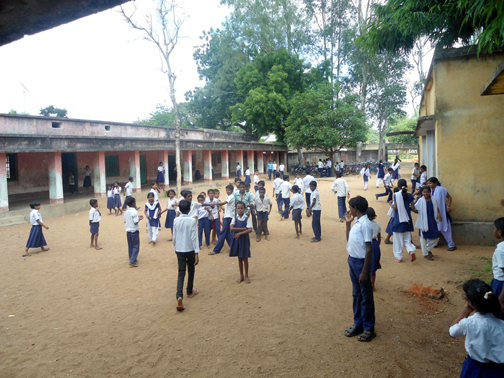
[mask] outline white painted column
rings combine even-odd
[[[165,171],[164,176],[165,180],[164,184],[166,190],[169,186],[169,166],[168,151],[160,151],[159,156],[159,160],[163,163]]]
[[[48,154],[48,159],[49,181],[49,195],[51,204],[60,204],[64,203],[63,185],[62,176],[62,167],[61,152],[52,152]]]
[[[140,160],[140,156],[139,151],[132,151],[129,160],[130,176],[133,177],[133,192],[140,192],[141,190],[141,179]]]
[[[226,149],[226,151],[220,151],[221,157],[221,179],[225,180],[228,179],[229,179],[229,153]]]
[[[93,164],[93,173],[94,193],[96,197],[105,197],[107,189],[106,186],[106,180],[105,157],[105,151],[101,151],[96,153]]]
[[[255,155],[254,151],[250,150],[248,151],[247,152],[247,165],[249,168],[252,176],[254,174],[255,168]]]
[[[184,150],[183,153],[183,181],[184,185],[191,185],[193,181],[192,174],[192,151],[190,150]]]
[[[7,158],[6,153],[0,153],[0,213],[9,211],[8,189],[7,176],[7,171],[6,166]]]
[[[203,175],[204,179],[205,182],[209,182],[213,181],[212,170],[212,151],[210,150],[206,150],[202,152],[202,155],[204,167]]]
[[[260,174],[264,174],[264,166],[263,155],[264,157],[263,151],[257,151],[257,165],[258,165],[257,169],[259,173]]]

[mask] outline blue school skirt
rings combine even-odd
[[[119,194],[115,194],[114,197],[114,207],[121,207],[122,203],[121,202],[120,196]]]
[[[107,209],[114,209],[114,197],[108,197],[107,200]]]
[[[257,214],[257,220],[260,221],[268,221],[269,219],[268,212],[266,211],[258,211]]]
[[[380,258],[381,258],[381,254],[380,247],[377,240],[373,238],[372,243],[372,255],[371,270],[371,274],[375,273],[378,269],[381,269]]]
[[[163,172],[158,172],[156,182],[164,183],[165,181],[165,180]]]
[[[237,177],[240,177],[241,175],[241,170],[238,170],[236,173]]]
[[[504,281],[501,281],[497,280],[494,278],[491,282],[491,286],[494,294],[498,297],[500,296],[503,290],[504,282]],[[498,318],[502,319],[504,318],[502,315]]]
[[[245,183],[248,184],[252,183],[251,182],[251,178],[250,175],[246,175],[245,179]]]
[[[393,219],[394,219],[392,216],[389,220],[388,224],[387,225],[386,230],[385,232],[390,235],[393,235],[393,228],[392,230],[393,224]]]
[[[302,209],[293,209],[292,214],[292,220],[294,221],[298,221],[302,219]]]
[[[249,258],[251,257],[250,248],[250,238],[248,234],[241,235],[238,239],[234,238],[234,232],[232,233],[233,237],[232,242],[231,242],[229,255],[230,257]],[[247,220],[241,221],[235,218],[235,227],[240,228],[245,228],[247,225]]]
[[[460,376],[460,378],[502,378],[504,375],[504,364],[499,364],[491,362],[487,363],[482,363],[475,360],[468,356],[464,362]]]
[[[91,184],[91,177],[89,176],[85,176],[84,183],[83,182],[83,187],[89,187],[93,186]]]
[[[173,229],[173,224],[174,220],[176,217],[176,211],[174,210],[168,210],[166,219],[165,224],[165,228],[172,229]]]
[[[363,178],[364,182],[368,182],[368,178],[369,179],[367,175],[364,175]]]
[[[96,223],[91,223],[90,228],[90,233],[93,234],[98,234],[99,230],[99,222],[94,222]]]
[[[26,246],[26,248],[37,248],[42,247],[47,245],[46,241],[43,235],[42,228],[42,226],[38,225],[32,225],[32,226]]]

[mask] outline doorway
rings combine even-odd
[[[140,168],[141,180],[141,184],[146,184],[147,182],[146,160],[146,156],[144,155],[140,155]]]
[[[77,162],[75,153],[61,153],[62,165],[62,171],[63,191],[66,192],[70,191],[69,184],[69,180],[71,171],[75,176],[75,180],[76,186],[75,184],[76,191],[78,191],[79,183],[77,168]]]

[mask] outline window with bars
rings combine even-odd
[[[18,154],[6,154],[6,162],[7,180],[10,181],[17,181],[18,179],[17,155]]]
[[[108,177],[115,177],[119,176],[119,168],[118,157],[119,156],[116,155],[112,156],[107,156],[105,157],[106,175]]]

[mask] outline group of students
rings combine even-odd
[[[285,166],[281,161],[279,166],[278,166],[276,161],[269,160],[267,165],[268,179],[269,180],[276,178],[277,173],[280,173],[280,177],[283,177],[285,172]]]

